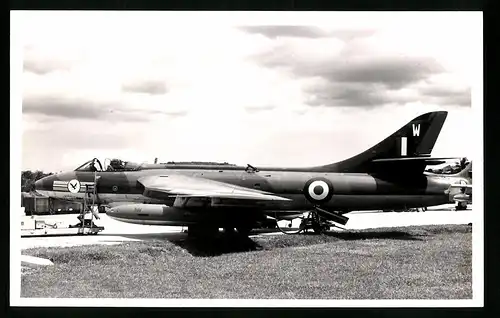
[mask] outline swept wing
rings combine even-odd
[[[157,175],[144,177],[137,180],[145,187],[144,196],[155,197],[166,195],[170,197],[185,198],[201,198],[222,199],[243,200],[266,201],[290,201],[290,199],[275,195],[271,193],[259,190],[242,187],[218,181],[215,181],[197,177],[192,177],[181,175]]]

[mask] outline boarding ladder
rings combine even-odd
[[[83,209],[80,215],[81,221],[81,226],[82,230],[89,227],[96,227],[94,223],[95,215],[93,209],[95,205],[97,193],[97,182],[98,178],[97,176],[97,172],[94,172],[94,180],[93,185],[85,184],[85,190],[83,202]],[[86,225],[85,216],[88,212],[91,215],[90,224]]]

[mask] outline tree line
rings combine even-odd
[[[54,174],[52,173],[45,173],[42,171],[37,170],[37,171],[26,170],[21,172],[21,191],[24,192],[30,192],[35,190],[35,182],[40,179],[47,176]]]

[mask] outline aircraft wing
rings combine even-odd
[[[222,199],[243,200],[266,201],[290,201],[290,199],[274,195],[274,194],[258,190],[238,186],[222,182],[202,178],[192,177],[181,175],[158,175],[143,177],[138,180],[145,188],[144,195],[150,197],[159,197],[164,196],[182,198],[201,198]]]

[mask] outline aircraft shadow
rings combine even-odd
[[[351,231],[345,231],[341,232],[328,232],[324,233],[324,235],[337,238],[343,240],[360,240],[379,239],[402,240],[417,241],[421,241],[425,239],[421,238],[426,235],[411,234],[407,232],[401,231],[365,231],[361,232]]]
[[[262,246],[257,243],[249,237],[231,236],[225,235],[221,232],[218,236],[209,239],[205,238],[201,239],[188,237],[186,233],[178,232],[170,232],[166,233],[122,234],[117,235],[113,234],[103,234],[110,236],[120,236],[125,238],[143,240],[167,241],[180,247],[187,251],[194,256],[219,256],[224,254],[254,251],[263,250]]]
[[[261,250],[264,248],[249,237],[219,235],[219,236],[213,238],[207,239],[188,238],[172,241],[171,242],[184,249],[194,256],[219,256],[223,254],[256,251]]]
[[[378,239],[385,239],[408,240],[423,240],[421,235],[411,234],[407,232],[401,231],[369,231],[365,230],[361,231],[356,230],[352,230],[347,229],[342,231],[329,231],[322,234],[331,237],[333,237],[344,240],[355,240]],[[276,233],[281,231],[275,229],[260,229],[252,231],[252,235],[257,236],[261,234]],[[310,230],[297,235],[315,236],[319,235]],[[289,231],[293,232],[299,229],[295,228],[288,228],[284,231]]]
[[[188,237],[186,233],[178,232],[133,234],[119,235],[126,238],[144,240],[167,241],[185,250],[195,257],[204,257],[219,256],[225,254],[259,251],[267,248],[259,244],[257,237],[264,238],[258,234],[273,233],[277,230],[265,229],[261,229],[252,232],[250,237],[242,237],[235,235],[227,235],[221,232],[218,236],[209,239],[205,238],[201,239]],[[327,232],[322,234],[333,239],[346,240],[359,240],[382,239],[394,240],[423,241],[426,235],[416,234],[412,234],[402,231],[363,231],[350,230],[339,232]],[[319,236],[311,231],[293,236],[299,241],[301,236]],[[284,238],[273,236],[273,239],[279,240]],[[335,240],[330,243],[335,244]]]

